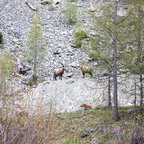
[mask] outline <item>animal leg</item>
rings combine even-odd
[[[60,75],[60,79],[62,80],[62,75]]]
[[[55,74],[53,77],[53,80],[57,80]]]
[[[83,77],[82,78],[86,77],[85,76],[85,73],[83,71],[82,75],[83,73]]]
[[[93,75],[91,71],[90,73],[91,79]]]

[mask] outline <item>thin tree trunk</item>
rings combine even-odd
[[[143,57],[142,42],[142,22],[139,22],[138,25],[138,46],[140,61],[140,111],[139,124],[142,125],[142,121],[141,118],[143,114],[143,110],[142,106],[143,102],[143,76],[142,78],[143,70],[143,63],[142,65],[143,61]],[[141,4],[138,5],[139,10],[138,11],[138,16],[140,20],[141,18],[141,13],[140,8],[141,10]]]
[[[110,68],[108,68],[108,74],[109,72],[108,79],[108,107],[111,108],[112,108],[111,99],[111,84],[110,77],[111,79],[110,72]]]
[[[140,76],[140,97],[141,95],[140,104],[140,115],[142,115],[143,114],[142,109],[143,111],[142,107],[143,101],[143,87],[142,74]]]
[[[115,9],[114,24],[115,28],[114,39],[114,52],[113,56],[114,56],[113,60],[114,58],[113,63],[113,76],[114,90],[114,94],[113,92],[114,98],[114,121],[119,121],[120,119],[119,113],[118,110],[118,101],[117,86],[117,0],[115,0]]]
[[[111,96],[111,79],[110,81],[111,75],[111,70],[110,65],[109,63],[108,70],[108,106],[111,110],[112,109]],[[110,54],[110,48],[109,51],[109,61],[111,61]]]
[[[134,84],[135,85],[134,90],[134,105],[135,109],[134,114],[134,119],[136,122],[136,80]]]
[[[140,74],[140,114],[139,121],[139,125],[142,125],[142,119],[141,119],[143,112],[142,103],[143,105],[143,87],[142,74]]]

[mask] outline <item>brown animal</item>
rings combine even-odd
[[[57,80],[56,77],[59,76],[62,81],[62,76],[65,70],[65,69],[64,65],[60,62],[59,63],[63,66],[60,68],[58,68],[53,71],[53,80]]]
[[[83,79],[84,78],[86,73],[90,74],[90,75],[92,79],[93,73],[93,69],[89,66],[84,66],[80,65],[80,68],[83,75]]]
[[[86,110],[88,109],[92,109],[92,107],[90,105],[83,103],[79,106],[82,107]]]

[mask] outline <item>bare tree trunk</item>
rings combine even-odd
[[[119,113],[118,110],[118,101],[117,86],[117,0],[115,0],[115,9],[114,24],[115,28],[114,39],[114,51],[113,58],[114,56],[113,60],[114,58],[113,63],[113,76],[114,90],[114,94],[113,92],[114,98],[114,121],[119,121],[120,119]]]
[[[135,109],[134,114],[134,119],[136,122],[136,82],[135,80],[134,87],[135,85],[134,90],[134,105]]]
[[[143,70],[143,57],[142,42],[142,22],[140,23],[139,21],[138,28],[138,46],[140,61],[140,111],[139,124],[142,125],[142,121],[141,118],[143,114],[143,110],[142,106],[143,102],[143,76],[142,78]],[[141,10],[141,4],[139,4],[138,7],[139,8],[138,11],[138,16],[140,20],[141,18],[141,13],[140,8]]]
[[[142,109],[143,111],[142,107],[143,101],[143,87],[142,74],[140,76],[140,97],[141,95],[140,104],[140,115],[142,115],[143,114]]]
[[[108,106],[111,110],[112,109],[111,96],[111,79],[110,81],[111,75],[111,69],[109,64],[108,69]],[[110,48],[109,50],[109,62],[110,60]]]
[[[142,74],[140,74],[140,114],[139,121],[139,125],[142,125],[142,120],[143,110],[142,106],[143,102],[143,87]]]
[[[110,77],[111,79],[110,73],[110,69],[108,68],[109,69],[108,82],[108,107],[111,108],[112,108],[111,99],[111,84]]]

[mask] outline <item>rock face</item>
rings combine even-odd
[[[24,97],[20,103],[26,107],[31,110],[31,113],[35,112],[40,106],[44,108],[43,110],[47,112],[49,112],[49,108],[52,107],[54,111],[58,113],[61,112],[70,112],[84,109],[79,106],[83,103],[89,104],[93,108],[94,108],[98,106],[106,106],[108,102],[107,101],[108,98],[107,93],[107,87],[106,89],[107,84],[104,79],[104,81],[100,83],[94,79],[90,79],[86,77],[87,78],[81,79],[83,78],[78,78],[67,80],[63,79],[63,80],[52,81],[41,83],[39,84],[37,88],[31,90],[31,91],[24,95]],[[119,105],[122,106],[132,105],[133,99],[133,97],[129,97],[121,91],[120,90],[118,94],[119,96]],[[112,101],[113,103],[113,99],[112,97]]]
[[[67,83],[67,81],[63,80],[51,81],[51,82],[47,84],[43,83],[39,84],[37,88],[26,95],[25,96],[24,100],[21,102],[26,104],[29,100],[31,107],[30,109],[37,109],[37,106],[40,104],[46,105],[46,106],[48,109],[50,105],[49,102],[52,102],[53,110],[54,108],[56,112],[68,112],[73,111],[82,110],[84,109],[79,106],[83,103],[87,103],[94,107],[99,105],[100,104],[104,103],[105,99],[105,96],[103,96],[103,90],[100,89],[100,85],[96,84],[93,80],[85,79],[73,79],[74,82],[72,83]]]

